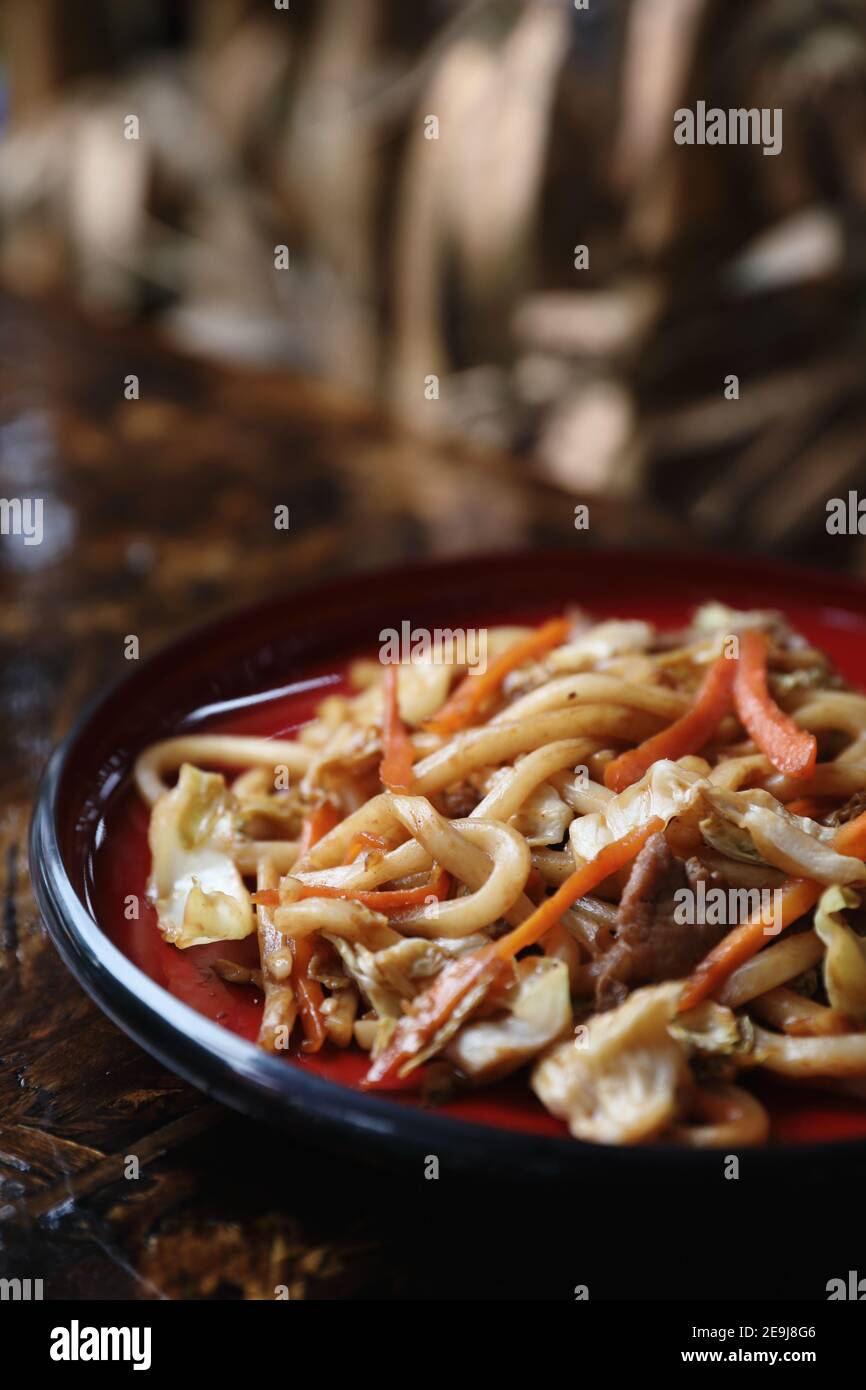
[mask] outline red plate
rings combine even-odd
[[[63,957],[101,1005],[145,1046],[193,1081],[243,1109],[271,1118],[303,1121],[316,1133],[347,1129],[399,1149],[450,1152],[460,1163],[486,1162],[495,1151],[503,1165],[553,1173],[598,1152],[568,1138],[563,1126],[544,1111],[520,1076],[432,1111],[422,1108],[412,1090],[388,1098],[363,1094],[355,1088],[367,1065],[364,1055],[327,1046],[317,1057],[269,1058],[253,1047],[262,1003],[252,988],[225,985],[208,966],[215,955],[253,961],[255,941],[178,951],[163,944],[144,894],[149,862],[146,840],[147,815],[128,783],[129,767],[143,745],[181,729],[287,736],[312,714],[323,694],[340,688],[348,659],[377,650],[383,627],[477,626],[510,620],[539,620],[577,602],[598,616],[643,617],[664,628],[682,624],[696,604],[714,597],[738,607],[778,607],[857,684],[866,684],[866,589],[852,580],[719,557],[598,552],[544,553],[428,566],[351,579],[299,595],[284,597],[223,621],[143,665],[91,713],[51,762],[32,827],[37,895]],[[866,1105],[820,1092],[784,1087],[762,1079],[758,1084],[774,1121],[772,1149],[866,1138]],[[123,906],[132,894],[143,904],[138,920],[127,920]]]

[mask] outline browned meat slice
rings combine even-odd
[[[621,1001],[631,988],[641,984],[681,978],[687,975],[728,930],[725,924],[683,923],[675,920],[676,892],[684,888],[693,889],[699,877],[711,878],[697,861],[682,862],[673,857],[663,834],[659,833],[650,838],[635,860],[617,912],[614,943],[597,965],[596,1006],[603,1009]]]
[[[861,790],[853,794],[843,805],[826,817],[826,825],[837,827],[847,823],[854,819],[866,809],[866,790]]]
[[[470,782],[464,781],[451,788],[447,788],[434,799],[436,806],[440,813],[450,819],[467,818],[481,799],[481,795],[475,786]]]

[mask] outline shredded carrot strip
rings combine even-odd
[[[413,1059],[444,1024],[460,1003],[473,988],[479,987],[484,994],[511,973],[509,965],[493,956],[489,946],[466,954],[451,962],[438,973],[429,988],[414,999],[411,1012],[402,1016],[386,1046],[372,1063],[361,1084],[365,1089],[376,1088],[386,1089],[394,1085],[407,1070],[411,1070]]]
[[[442,900],[450,889],[450,877],[443,868],[437,870],[434,865],[433,874],[428,882],[411,889],[381,890],[363,890],[341,889],[330,886],[322,887],[307,883],[303,884],[299,897],[327,897],[353,900],[384,914],[398,913],[414,906],[423,905],[430,896]]]
[[[484,993],[502,980],[514,956],[523,949],[534,944],[557,924],[563,913],[570,905],[635,856],[646,841],[663,823],[658,817],[645,826],[628,834],[605,848],[596,858],[574,873],[520,925],[498,941],[463,956],[445,966],[438,974],[429,988],[415,998],[409,1011],[399,1020],[387,1045],[372,1064],[362,1084],[366,1087],[389,1087],[412,1067],[413,1059],[435,1035],[471,990],[478,988]]]
[[[453,733],[473,723],[496,694],[506,676],[513,670],[562,643],[568,635],[570,624],[567,619],[552,619],[515,644],[493,661],[483,674],[467,674],[435,716],[424,724],[426,730],[438,733]]]
[[[756,954],[767,941],[766,925],[760,913],[754,913],[729,933],[699,964],[686,983],[678,1007],[679,1011],[690,1009],[720,988],[735,969]],[[781,888],[781,930],[785,929],[814,906],[823,891],[823,885],[804,879],[789,879]],[[866,854],[866,811],[854,820],[840,828],[832,843],[837,852],[861,858]]]
[[[833,842],[833,847],[838,853],[860,858],[866,857],[866,812],[864,812],[839,828]]]
[[[641,778],[657,759],[676,760],[689,754],[697,753],[712,736],[721,720],[731,710],[733,686],[737,662],[722,653],[711,666],[690,709],[670,726],[610,762],[604,770],[604,785],[615,792],[621,792]]]
[[[643,826],[628,833],[604,848],[595,858],[569,876],[562,885],[527,918],[509,933],[493,943],[492,951],[501,960],[511,959],[524,949],[534,944],[557,922],[568,907],[634,858],[650,836],[663,828],[663,822],[657,816]]]
[[[387,850],[388,846],[384,837],[366,831],[362,831],[355,835],[349,846],[344,862],[348,864],[353,862],[363,851],[372,850],[383,855]]]
[[[292,984],[296,994],[301,1022],[305,1037],[301,1050],[311,1053],[319,1051],[326,1038],[322,1009],[324,995],[320,983],[310,977],[309,968],[312,960],[314,936],[290,940],[293,959]]]
[[[686,982],[678,1007],[679,1011],[690,1009],[718,990],[736,968],[755,955],[768,940],[767,924],[759,910],[732,930],[699,964]],[[803,879],[789,879],[781,888],[781,929],[785,929],[814,906],[822,891],[822,885]]]
[[[734,688],[734,700],[739,718],[756,744],[780,772],[793,777],[809,777],[814,771],[817,753],[817,741],[813,735],[802,729],[778,707],[767,688],[767,636],[762,632],[751,630],[740,635],[740,652]]]
[[[398,667],[392,664],[386,667],[384,682],[384,708],[382,732],[384,754],[380,766],[380,778],[384,786],[391,792],[406,792],[411,788],[414,751],[411,739],[399,715],[398,688]]]
[[[331,801],[325,800],[314,811],[304,818],[298,846],[299,857],[305,853],[339,823],[340,818],[336,807]]]

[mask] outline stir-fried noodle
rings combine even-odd
[[[640,620],[592,623],[579,613],[536,627],[490,629],[486,671],[469,671],[456,650],[399,666],[356,662],[352,696],[329,696],[294,741],[193,733],[152,746],[137,760],[136,785],[150,807],[151,893],[164,939],[178,949],[257,935],[260,969],[217,963],[224,979],[264,996],[259,1046],[272,1051],[352,1046],[370,1053],[365,1086],[386,1089],[413,1076],[438,1093],[487,1084],[521,1068],[539,1100],[580,1139],[611,1143],[667,1141],[696,1146],[758,1143],[768,1136],[768,1114],[748,1085],[754,1070],[863,1093],[866,1076],[866,938],[859,891],[866,883],[866,697],[847,688],[824,657],[773,613],[741,613],[710,603],[684,632],[660,633]]]

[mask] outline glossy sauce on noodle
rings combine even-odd
[[[262,994],[253,985],[227,985],[210,966],[221,957],[256,969],[259,963],[256,937],[178,950],[161,939],[155,912],[144,895],[151,861],[146,837],[150,812],[129,783],[112,799],[98,845],[92,850],[88,867],[88,895],[92,912],[115,945],[153,980],[199,1012],[254,1043],[262,1014]],[[212,707],[192,713],[177,732],[292,737],[327,695],[349,692],[347,661],[299,676],[293,688],[284,687],[272,698],[257,694],[226,709]],[[771,1141],[811,1142],[866,1137],[866,1103],[752,1074],[748,1084],[769,1108],[772,1125]],[[498,1083],[465,1093],[436,1108],[449,1117],[562,1138],[572,1143],[565,1124],[548,1113],[527,1087],[525,1069]],[[814,610],[786,605],[787,613],[800,631],[824,649],[845,675],[866,687],[866,654],[860,670],[852,669],[852,651],[858,650],[847,622],[833,623],[834,613],[822,611],[820,625],[814,622]],[[328,1041],[316,1055],[301,1054],[296,1043],[285,1059],[286,1065],[303,1067],[338,1083],[356,1088],[370,1065],[368,1054],[353,1046],[343,1050]],[[592,604],[594,617],[644,617],[662,627],[685,623],[693,604],[643,604],[638,600],[625,607]],[[388,1092],[394,1102],[418,1105],[417,1080],[408,1079],[404,1090]],[[138,897],[138,920],[126,917],[126,903],[130,896]],[[499,614],[496,621],[519,620]]]

